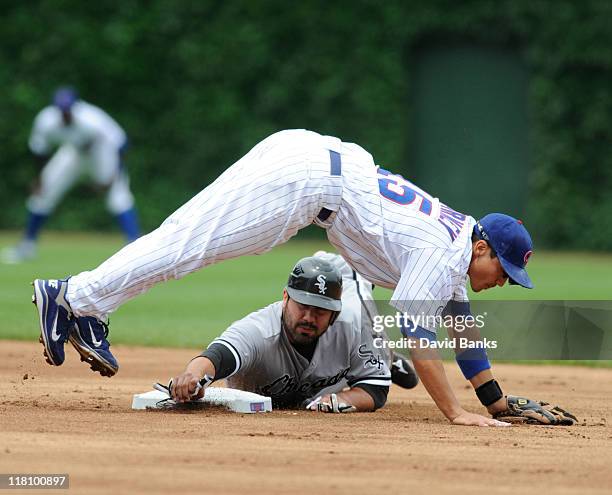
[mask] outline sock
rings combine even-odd
[[[42,227],[44,223],[48,217],[48,215],[39,214],[31,212],[29,212],[28,217],[26,230],[25,235],[25,239],[28,241],[35,241],[37,238]]]
[[[135,208],[132,208],[116,216],[121,229],[123,232],[128,242],[131,242],[137,239],[140,235],[140,231],[139,227],[138,220]]]

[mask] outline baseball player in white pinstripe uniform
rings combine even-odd
[[[215,380],[226,378],[230,387],[270,396],[275,407],[304,407],[323,412],[336,412],[370,411],[384,406],[391,381],[390,371],[379,350],[374,348],[370,327],[362,325],[360,300],[354,288],[355,279],[344,277],[327,255],[300,259],[292,270],[283,294],[283,300],[270,305],[235,322],[208,346],[204,352],[189,362],[183,374],[174,378],[168,388],[175,399],[180,402],[202,397],[205,389],[200,387],[201,380],[206,376],[206,385]]]
[[[80,99],[73,88],[63,87],[55,92],[52,105],[47,106],[36,116],[29,141],[30,150],[44,166],[41,172],[38,186],[27,201],[28,219],[23,239],[16,247],[5,250],[1,255],[5,263],[16,263],[35,257],[36,243],[41,228],[63,196],[81,175],[88,175],[95,185],[106,192],[106,208],[115,216],[129,243],[139,237],[139,229],[134,204],[134,198],[130,190],[128,176],[123,164],[122,157],[127,144],[126,133],[109,115],[99,108]]]
[[[533,244],[524,226],[512,217],[492,213],[479,221],[455,211],[401,177],[376,166],[371,155],[360,146],[305,130],[286,130],[264,139],[205,189],[171,215],[158,229],[130,244],[96,268],[64,280],[35,280],[34,294],[47,361],[56,366],[63,363],[65,342],[69,340],[94,369],[111,376],[119,368],[108,347],[106,322],[108,314],[157,283],[178,278],[219,261],[249,254],[261,254],[288,240],[301,229],[313,223],[327,230],[328,238],[355,270],[374,284],[395,289],[391,302],[401,312],[435,314],[445,307],[455,311],[469,311],[466,287],[468,279],[474,292],[502,285],[509,281],[529,288],[533,287],[525,269]],[[442,412],[453,424],[502,426],[508,424],[462,409],[449,385],[439,359],[417,359],[414,364],[419,377]],[[485,353],[458,357],[458,364],[491,414],[507,409],[509,404],[492,374]],[[434,335],[432,329],[409,326],[403,330],[407,335]]]

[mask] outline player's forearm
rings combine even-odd
[[[475,390],[482,385],[494,379],[491,369],[489,367],[480,371],[469,379],[472,385]],[[461,335],[463,339],[466,338],[471,342],[479,342],[481,339],[481,335],[479,330],[475,325],[470,328],[466,328]],[[505,397],[503,397],[488,406],[486,406],[489,413],[492,415],[498,412],[507,410],[507,401]],[[452,328],[448,330],[450,337],[454,340],[458,338],[458,334]],[[458,362],[461,367],[460,357],[462,352],[458,345],[455,352],[459,355]]]
[[[216,377],[215,376],[215,369],[214,365],[211,360],[205,357],[199,356],[188,363],[184,373],[190,373],[196,376],[200,379],[207,375],[212,378]]]
[[[338,398],[344,402],[352,405],[356,408],[358,412],[366,412],[375,410],[375,402],[371,395],[364,390],[360,388],[355,387],[337,394]]]
[[[480,386],[494,379],[491,369],[487,369],[482,371],[473,377],[469,380],[475,390]],[[504,396],[497,401],[491,404],[487,407],[488,412],[493,415],[494,413],[507,410],[508,406],[506,397]]]
[[[459,403],[447,379],[441,360],[437,359],[418,359],[413,352],[413,363],[418,375],[429,394],[443,414],[451,421],[462,413],[463,409]]]

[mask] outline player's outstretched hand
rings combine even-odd
[[[500,421],[496,419],[489,418],[478,414],[467,412],[469,411],[464,411],[456,417],[451,421],[453,425],[474,426],[486,427],[490,426],[499,427],[504,427],[511,426],[511,423]]]
[[[307,401],[305,405],[306,410],[329,413],[343,413],[354,412],[357,410],[354,405],[345,403],[337,394],[333,393],[328,395],[318,397],[312,400]]]
[[[576,423],[577,419],[574,415],[558,406],[553,406],[545,402],[531,400],[523,397],[511,396],[507,396],[508,410],[497,412],[494,416],[494,418],[515,423],[534,424],[555,425],[570,426]]]
[[[201,385],[199,377],[193,373],[185,372],[171,380],[171,385],[169,385],[172,398],[177,402],[185,402],[199,399],[204,397],[205,387]]]

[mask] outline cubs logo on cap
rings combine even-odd
[[[479,220],[474,228],[476,234],[479,238],[488,242],[496,253],[502,267],[508,275],[510,284],[520,285],[526,288],[533,288],[534,286],[525,268],[533,252],[533,244],[530,236],[522,221],[501,213],[491,213]]]

